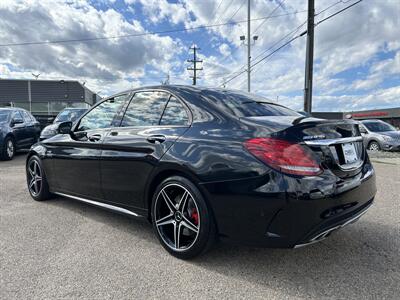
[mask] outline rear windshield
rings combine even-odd
[[[268,102],[267,99],[254,95],[240,92],[207,90],[209,91],[203,91],[204,96],[222,109],[226,110],[238,117],[272,116],[301,116],[299,113],[283,106]]]

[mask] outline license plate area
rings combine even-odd
[[[341,145],[343,153],[344,161],[345,164],[352,164],[358,161],[359,159],[354,143],[345,143]]]

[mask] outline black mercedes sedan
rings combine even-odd
[[[351,120],[324,120],[307,117],[285,107],[251,94],[231,90],[170,85],[135,89],[112,96],[99,103],[82,116],[73,126],[71,122],[60,123],[59,134],[32,147],[26,162],[27,183],[30,194],[36,200],[46,200],[56,195],[70,198],[136,217],[147,218],[152,224],[159,241],[167,251],[179,258],[190,258],[205,252],[218,238],[255,246],[295,248],[323,240],[333,232],[357,220],[372,204],[376,191],[374,171],[364,147],[358,124]]]
[[[40,133],[40,123],[32,116],[30,112],[20,108],[0,108],[0,160],[12,160],[17,151],[24,150],[28,150],[32,145],[38,141]]]

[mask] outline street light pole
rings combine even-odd
[[[251,22],[250,21],[250,0],[248,0],[248,7],[247,30],[247,50],[248,54],[247,61],[247,65],[248,85],[248,91],[249,93],[251,89],[250,84],[250,79],[251,79],[250,75],[251,69],[250,71],[251,50],[250,27]]]
[[[311,114],[312,108],[312,94],[313,72],[313,61],[314,39],[314,17],[315,13],[314,0],[308,0],[308,12],[307,35],[306,58],[305,74],[304,93],[304,111]]]

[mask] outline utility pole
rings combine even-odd
[[[248,0],[248,8],[247,27],[247,35],[248,39],[247,44],[247,65],[248,85],[248,91],[249,93],[251,89],[250,84],[251,77],[250,76],[251,69],[250,71],[251,56],[251,52],[250,34],[250,24],[251,26],[250,17],[250,0]]]
[[[304,111],[311,114],[312,108],[312,95],[313,73],[313,63],[314,41],[314,19],[315,13],[314,0],[308,0],[308,12],[307,35],[306,58],[305,72],[304,95]]]
[[[190,77],[193,79],[193,85],[196,85],[198,76],[197,75],[197,71],[203,70],[203,68],[197,68],[197,63],[202,63],[203,61],[197,59],[197,51],[202,49],[198,48],[195,44],[189,49],[192,50],[193,50],[193,59],[187,60],[187,62],[193,63],[193,67],[188,67],[187,70],[192,71],[193,71],[193,76]]]
[[[251,40],[253,40],[254,44],[258,39],[258,36],[253,36],[252,39],[250,37],[251,33],[250,31],[251,29],[251,24],[250,20],[251,16],[250,11],[251,11],[250,6],[250,1],[252,0],[248,0],[248,7],[247,13],[248,11],[247,22],[247,43],[245,42],[246,38],[246,36],[240,36],[240,39],[247,47],[247,91],[250,92],[251,90]]]

